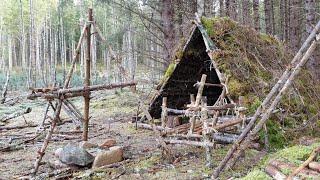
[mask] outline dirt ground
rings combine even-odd
[[[176,145],[171,146],[175,156],[175,163],[169,163],[162,157],[161,152],[153,132],[147,130],[135,129],[135,123],[131,122],[132,117],[136,112],[136,96],[125,90],[123,91],[111,91],[104,93],[94,94],[91,103],[91,114],[89,136],[89,141],[97,144],[101,143],[108,138],[112,138],[116,139],[118,145],[124,147],[124,155],[125,159],[118,167],[101,169],[94,171],[90,169],[79,169],[74,171],[71,178],[78,179],[203,179],[208,178],[210,173],[212,173],[212,168],[205,167],[204,150],[201,148]],[[42,144],[44,135],[31,142],[24,144],[13,150],[0,153],[0,179],[15,179],[24,176],[29,175],[33,169],[38,150]],[[81,142],[81,132],[77,132],[73,123],[66,123],[57,127],[43,159],[38,174],[45,176],[50,173],[58,171],[53,166],[55,160],[54,153],[55,150],[69,143],[77,143]],[[34,102],[23,100],[19,103],[20,109],[28,106],[32,106],[32,112],[24,116],[25,120],[21,117],[10,120],[5,126],[7,127],[21,125],[30,124],[40,124],[43,118],[45,106],[45,102],[40,100]],[[28,128],[8,130],[0,130],[0,143],[1,147],[21,141],[34,136],[38,127],[28,127]],[[240,177],[258,162],[256,156],[260,152],[250,151],[248,161],[234,170],[223,173],[223,179],[230,177]],[[214,167],[223,157],[228,147],[222,146],[214,150],[212,155],[214,160]],[[82,101],[82,97],[74,101],[81,111]],[[65,120],[70,119],[64,112],[61,117]],[[0,109],[4,111],[13,107],[1,107]]]

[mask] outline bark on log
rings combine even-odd
[[[282,173],[276,168],[274,166],[268,165],[265,169],[266,173],[276,180],[283,180],[287,177]]]
[[[272,98],[279,90],[279,89],[283,87],[283,82],[290,76],[292,67],[300,60],[303,55],[304,52],[310,47],[310,43],[313,41],[320,29],[320,21],[319,21],[309,36],[300,49],[291,62],[292,63],[288,66],[283,74],[267,96],[262,103],[258,108],[255,113],[251,121],[244,130],[238,139],[230,149],[224,158],[219,164],[217,168],[214,171],[212,178],[216,179],[229,161],[236,150],[238,149],[239,145],[244,139],[254,126],[257,119],[270,102]]]
[[[191,145],[201,147],[214,147],[214,143],[208,142],[201,142],[195,141],[181,140],[165,139],[164,140],[165,142],[169,144],[180,144]]]
[[[8,120],[16,118],[22,116],[22,115],[30,113],[32,110],[33,109],[29,107],[23,110],[18,111],[6,116],[1,118],[0,121],[1,122],[7,122]]]
[[[137,127],[140,128],[151,130],[153,130],[153,128],[156,128],[156,130],[161,131],[167,131],[172,129],[170,128],[165,128],[161,126],[155,126],[153,127],[152,125],[148,124],[141,123],[137,123]]]
[[[52,134],[55,128],[60,115],[62,103],[62,100],[59,100],[54,116],[54,118],[51,125],[49,130],[47,134],[44,142],[41,148],[38,152],[39,155],[34,165],[33,175],[35,176],[37,172],[40,165],[40,163],[45,153],[45,151],[51,139]]]
[[[204,87],[204,86],[206,79],[207,75],[203,74],[201,78],[200,84],[198,90],[198,91],[195,102],[194,106],[197,107],[200,105],[200,100],[201,100]]]
[[[308,166],[310,169],[320,172],[320,163],[316,162],[310,162]]]
[[[42,97],[48,99],[59,99],[62,94],[63,96],[63,98],[67,98],[83,96],[85,92],[92,91],[104,90],[130,86],[134,86],[137,84],[134,82],[130,82],[128,83],[118,83],[112,84],[96,85],[90,86],[86,88],[87,87],[80,87],[65,89],[61,89],[57,91],[53,91],[52,93],[33,93],[29,95],[28,96],[27,98],[31,100],[36,99],[34,98]]]
[[[211,136],[211,137],[216,143],[223,144],[229,144],[235,142],[238,136],[238,135],[231,134],[225,133],[213,133]],[[188,139],[192,138],[201,139],[204,137],[202,135],[194,134],[186,134],[188,135],[182,134],[173,134],[168,136],[168,137],[172,137],[182,139]]]
[[[163,97],[162,108],[161,119],[162,127],[164,127],[165,129],[168,119],[167,104],[167,97]]]
[[[91,68],[91,24],[89,24],[86,28],[86,43],[87,43],[86,47],[85,73],[84,85],[84,89],[86,89],[90,86]],[[82,141],[87,141],[88,139],[89,120],[90,100],[90,91],[84,91],[87,93],[83,95],[84,99],[84,110],[83,127]],[[89,22],[93,22],[93,15],[92,8],[89,8],[88,13],[88,20]]]

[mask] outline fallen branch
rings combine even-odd
[[[5,122],[11,119],[12,119],[22,116],[22,115],[30,113],[32,110],[33,109],[29,107],[23,110],[18,111],[6,116],[1,118],[0,120],[1,122]]]
[[[26,128],[32,127],[36,127],[39,125],[31,124],[26,124],[28,125],[14,126],[7,126],[9,127],[3,126],[5,127],[0,127],[0,131],[5,130],[21,129]],[[71,120],[67,120],[63,121],[57,125],[61,125],[65,123],[70,123],[74,121]],[[45,123],[45,125],[50,125],[50,123]]]

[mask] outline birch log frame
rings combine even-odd
[[[275,94],[279,92],[280,89],[284,87],[284,83],[290,76],[292,72],[292,67],[294,67],[297,62],[302,58],[303,54],[307,49],[311,47],[310,43],[314,43],[314,40],[318,33],[320,29],[320,21],[319,21],[300,49],[291,62],[291,63],[286,69],[275,85],[271,90],[262,103],[258,108],[255,113],[252,119],[252,120],[243,131],[239,138],[238,139],[229,150],[224,158],[219,164],[217,168],[214,171],[212,178],[216,179],[229,161],[232,157],[235,151],[238,149],[239,145],[245,138],[254,126],[258,118],[270,102]]]
[[[102,90],[113,89],[122,87],[135,86],[136,84],[136,82],[130,82],[126,83],[118,83],[99,85],[94,85],[86,87],[78,87],[66,89],[62,89],[48,93],[41,93],[43,92],[29,94],[27,98],[31,100],[40,97],[48,99],[52,98],[57,99],[61,98],[62,94],[63,96],[63,98],[69,98],[83,96],[85,92],[92,91],[97,91]]]

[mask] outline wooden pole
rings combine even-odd
[[[212,164],[211,163],[212,160],[211,155],[211,150],[209,146],[208,147],[208,143],[212,143],[211,142],[209,135],[210,132],[208,122],[207,123],[208,117],[208,111],[206,107],[207,105],[207,99],[206,97],[202,97],[202,101],[201,116],[201,121],[203,122],[203,126],[202,133],[205,146],[206,156],[206,165],[207,167],[211,167]]]
[[[200,106],[199,105],[201,100],[204,87],[207,75],[203,74],[201,78],[201,80],[199,86],[198,91],[194,105],[194,107]]]
[[[93,21],[93,15],[92,10],[93,9],[89,8],[88,13],[88,20],[89,22],[87,27],[86,28],[86,40],[87,44],[86,48],[86,54],[85,69],[86,67],[85,73],[84,87],[89,87],[90,85],[90,76],[91,52],[91,25]],[[89,114],[90,96],[90,91],[87,91],[84,96],[84,112],[83,131],[82,140],[85,141],[89,140],[88,139],[88,132],[89,118]]]
[[[163,97],[162,107],[161,120],[163,129],[164,128],[166,127],[167,120],[168,116],[167,107],[167,97]]]
[[[193,115],[191,116],[189,121],[191,125],[190,124],[190,129],[188,133],[190,135],[192,135],[194,131],[195,122],[196,118],[197,117]],[[194,94],[190,94],[190,100],[191,106],[194,106],[195,102],[195,98]]]
[[[62,103],[62,100],[59,100],[58,103],[54,116],[54,118],[51,125],[49,130],[47,134],[43,144],[41,148],[38,152],[39,156],[36,161],[35,163],[35,167],[32,174],[35,175],[36,175],[37,172],[41,161],[45,153],[45,151],[48,145],[51,138],[53,132],[55,128],[60,115]]]

